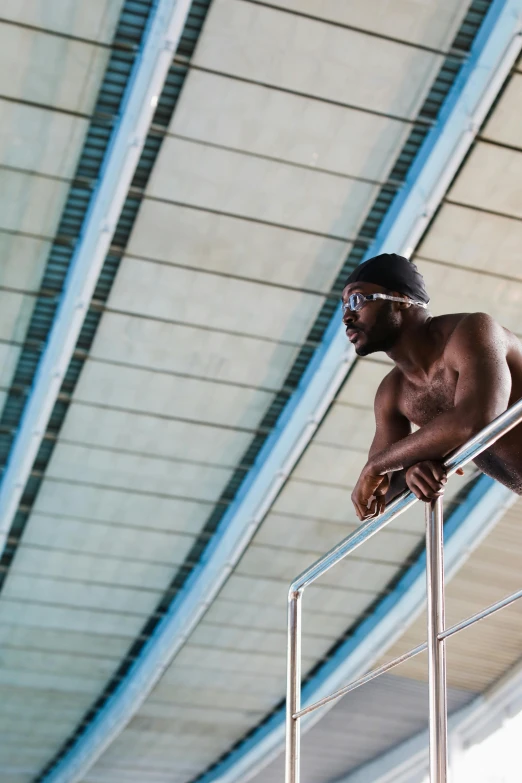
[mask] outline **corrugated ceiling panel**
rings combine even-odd
[[[174,469],[176,460],[192,460],[209,464],[235,465],[240,459],[252,437],[252,431],[208,425],[197,422],[182,421],[149,415],[72,403],[61,431],[61,443],[77,443],[107,449],[111,452],[120,450],[129,453],[172,459]]]
[[[75,36],[107,43],[111,42],[121,9],[124,0],[91,0],[85,4],[79,4],[74,0],[33,0],[21,4],[18,0],[3,0],[2,7],[2,17],[23,25],[32,25],[54,31],[58,33]]]
[[[184,203],[215,211],[344,238],[353,237],[377,192],[375,187],[367,183],[281,162],[255,157],[242,153],[220,149],[184,140],[167,137],[158,156],[158,164],[151,177],[147,196],[167,201]],[[308,196],[314,192],[313,202]]]
[[[175,267],[167,264],[148,262],[126,257],[121,266],[108,303],[110,309],[157,319],[206,327],[210,330],[221,330],[274,340],[299,343],[305,339],[322,301],[320,296],[291,290],[274,288],[268,281],[264,284]]]
[[[285,0],[285,4],[278,0],[268,0],[263,4],[320,18],[343,25],[352,26],[368,31],[373,34],[394,37],[412,45],[419,45],[444,49],[450,44],[469,4],[466,0],[438,0],[434,3],[419,3],[415,0],[394,0],[392,11],[388,0],[374,0],[371,6],[361,2],[340,3],[335,0],[323,0],[319,6],[314,0]]]
[[[138,215],[128,249],[129,254],[222,273],[239,277],[270,281],[272,285],[284,285],[322,292],[329,291],[338,269],[349,249],[349,245],[343,241],[321,237],[294,229],[283,228],[156,201],[145,199]]]
[[[28,291],[34,291],[38,290],[43,272],[45,263],[50,246],[50,242],[27,236],[15,235],[0,231],[0,254],[2,258],[2,263],[0,269],[0,286],[22,289]]]
[[[190,497],[201,500],[216,500],[231,472],[231,468],[222,468],[216,465],[197,465],[181,462],[175,463],[156,457],[147,457],[140,455],[130,455],[119,452],[117,457],[112,453],[78,445],[67,445],[59,443],[53,453],[46,475],[48,480],[62,481],[95,486],[113,487],[120,489],[169,497],[179,496]]]
[[[492,116],[481,133],[481,137],[506,145],[522,148],[522,129],[519,119],[522,100],[522,75],[513,75],[499,101]]]
[[[179,532],[189,532],[199,528],[209,513],[209,504],[198,501],[164,498],[152,498],[147,495],[133,494],[120,490],[61,484],[58,493],[55,483],[44,481],[34,506],[34,512],[65,518],[69,515],[80,519],[119,523],[134,527],[143,527],[149,519],[154,521],[154,527],[158,529],[175,530]]]
[[[127,366],[118,366],[102,363],[89,362],[84,369],[76,391],[74,399],[80,403],[158,416],[166,420],[170,418],[213,424],[255,429],[273,394],[269,391],[223,383],[213,383],[204,379],[179,377],[173,374],[149,371]],[[275,344],[264,343],[243,338],[234,338],[209,332],[209,344],[226,346],[228,356],[222,359],[221,366],[217,354],[212,358],[201,353],[194,355],[195,363],[199,358],[199,366],[195,370],[213,369],[208,364],[213,364],[220,375],[231,374],[247,376],[248,368],[235,366],[232,362],[233,347],[238,344],[250,366],[260,375],[264,369],[255,363],[256,355],[261,358],[278,359],[277,353],[288,354],[292,349],[283,350]],[[190,363],[189,345],[177,343],[178,352],[182,353],[181,361]],[[182,337],[188,330],[173,328],[165,331],[170,335]],[[204,332],[197,333],[199,347],[204,343]],[[163,344],[159,351],[167,356],[167,345]],[[279,368],[273,367],[268,369],[273,376]]]
[[[274,389],[282,382],[286,366],[291,362],[297,351],[297,346],[256,338],[250,336],[200,328],[196,326],[171,323],[123,315],[107,313],[102,320],[91,352],[93,357],[114,362],[128,362],[138,366],[178,373],[241,385],[268,387]],[[78,387],[80,391],[83,380],[83,375]],[[119,367],[118,372],[122,374],[124,368]]]
[[[68,183],[29,174],[18,171],[2,170],[0,197],[0,228],[15,232],[20,232],[47,237],[53,235],[56,230],[69,188]]]
[[[212,5],[203,37],[197,50],[195,62],[199,66],[264,83],[358,107],[402,117],[414,117],[427,86],[442,63],[441,57],[413,47],[318,22],[249,3],[238,3],[233,0],[219,0]],[[384,66],[387,78],[382,78]],[[248,39],[248,48],[243,44]]]
[[[193,71],[188,75],[186,86],[169,128],[171,134],[299,164],[351,176],[383,181],[387,176],[398,148],[403,144],[410,129],[409,124],[384,117],[373,116],[361,111],[274,90],[262,85],[247,83],[204,72]],[[261,114],[264,121],[258,122]]]
[[[75,171],[77,160],[88,126],[88,121],[59,111],[17,103],[0,99],[0,165],[21,169],[51,177],[71,178]]]
[[[92,111],[110,52],[105,48],[10,24],[0,23],[0,94],[6,97],[46,105],[62,110],[88,114]],[[122,4],[117,0],[117,8]],[[11,67],[13,63],[17,64],[16,68]]]
[[[520,248],[522,244],[522,221],[515,218],[487,213],[468,207],[445,203],[442,207],[418,252],[420,263],[425,259],[451,265],[457,264],[472,270],[482,270],[487,274],[486,281],[490,275],[505,275],[522,280],[522,270],[520,264]]]
[[[522,154],[518,151],[482,142],[478,142],[474,147],[463,169],[448,195],[449,200],[468,205],[480,209],[489,210],[514,217],[522,218],[522,191],[520,185],[522,178]]]

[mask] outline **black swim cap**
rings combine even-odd
[[[421,301],[427,304],[430,300],[426,290],[424,281],[415,264],[404,257],[394,254],[384,253],[368,260],[356,267],[345,282],[345,286],[357,282],[364,282],[379,285],[389,290],[401,293],[417,301]]]

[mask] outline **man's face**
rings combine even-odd
[[[386,300],[375,300],[365,302],[361,310],[354,312],[347,309],[343,318],[348,338],[359,356],[365,356],[375,352],[391,350],[400,333],[401,323],[400,313],[394,306],[393,302]],[[343,301],[347,303],[349,295],[357,292],[365,295],[373,293],[390,293],[384,288],[375,284],[363,283],[352,283],[343,290]]]

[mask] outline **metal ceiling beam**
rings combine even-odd
[[[157,102],[175,52],[192,0],[158,0],[149,20],[141,49],[136,59],[123,102],[122,110],[107,151],[98,185],[93,195],[48,341],[45,347],[0,486],[0,553],[4,550],[10,529],[73,353],[141,153]]]
[[[354,359],[353,350],[347,344],[337,312],[302,381],[261,452],[251,473],[223,519],[200,564],[196,567],[124,681],[73,748],[45,779],[44,783],[77,783],[132,718],[192,632],[236,565],[331,404]],[[475,43],[469,62],[464,66],[447,100],[441,120],[428,136],[405,187],[393,206],[369,254],[387,251],[411,253],[439,204],[520,50],[520,16],[522,0],[495,0]],[[204,780],[237,781],[248,778],[280,751],[284,731],[276,720],[261,730],[224,764],[207,776]]]

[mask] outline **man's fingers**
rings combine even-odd
[[[428,502],[442,495],[444,490],[434,491],[431,486],[420,477],[416,477],[409,481],[409,487],[416,497],[424,502]]]
[[[424,463],[429,469],[429,470],[435,479],[440,482],[447,482],[447,475],[446,470],[443,464],[438,462],[428,461]]]

